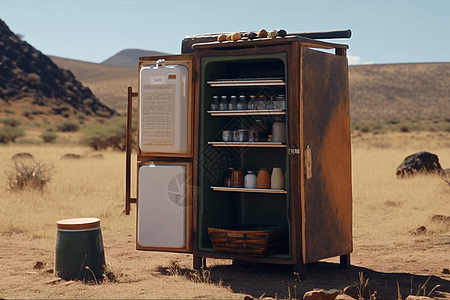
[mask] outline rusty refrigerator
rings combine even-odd
[[[207,257],[293,265],[298,271],[306,264],[338,255],[342,266],[348,266],[352,246],[352,215],[351,156],[347,51],[348,45],[325,42],[297,36],[283,38],[244,40],[236,42],[208,42],[193,44],[191,54],[141,57],[139,63],[139,92],[133,93],[129,87],[129,110],[134,96],[138,98],[137,174],[137,199],[130,198],[131,137],[127,145],[127,214],[130,209],[130,203],[137,202],[137,249],[192,253],[196,269]],[[281,169],[285,179],[284,188],[270,189],[247,188],[239,185],[227,186],[224,179],[230,167],[241,170],[245,174],[251,171]],[[267,101],[263,109],[239,109],[215,110],[211,103],[215,97],[243,96],[248,105],[251,96],[263,95]],[[242,130],[245,134],[242,139],[224,140],[224,132]],[[274,140],[272,129],[275,123],[284,127],[282,140]],[[257,139],[249,140],[249,133],[259,127]]]

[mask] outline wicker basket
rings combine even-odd
[[[230,228],[226,228],[222,229],[218,228],[208,228],[210,240],[215,250],[219,251],[256,256],[264,256],[274,254],[281,251],[286,247],[288,239],[288,231],[286,227],[276,226],[244,226],[246,227]]]

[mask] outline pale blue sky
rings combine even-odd
[[[254,1],[205,1],[111,0],[107,1],[93,0],[66,1],[62,0],[38,1],[14,0],[0,0],[0,17],[10,28],[13,32],[23,34],[24,40],[45,54],[67,58],[99,63],[123,49],[132,48],[161,51],[175,54],[180,53],[181,41],[185,36],[202,33],[245,31],[257,31],[262,28],[269,30],[283,28],[289,32],[303,32],[351,29],[353,34],[351,39],[335,40],[349,45],[349,56],[358,57],[361,63],[450,62],[450,56],[447,52],[450,47],[450,33],[449,24],[450,0],[415,0],[405,1],[397,0],[375,1],[368,0],[352,1],[341,0],[327,1],[323,0],[309,1],[296,0]]]

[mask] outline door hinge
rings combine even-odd
[[[300,149],[296,148],[289,148],[288,151],[288,155],[299,155],[300,153]]]

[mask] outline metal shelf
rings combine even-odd
[[[247,188],[227,187],[221,187],[211,186],[211,188],[215,191],[235,192],[257,193],[277,194],[287,194],[287,191],[283,190],[269,189],[253,189]]]
[[[234,79],[226,80],[228,79],[221,80],[207,81],[208,84],[213,87],[236,87],[241,86],[239,87],[246,86],[282,86],[286,85],[286,84],[283,79],[277,78],[268,78],[266,79]]]
[[[287,144],[283,144],[280,142],[209,142],[207,143],[211,145],[214,147],[255,147],[274,148],[285,148]]]
[[[212,116],[234,116],[253,115],[286,115],[286,111],[282,110],[230,110],[232,111],[226,110],[228,111],[208,111],[206,112]]]

